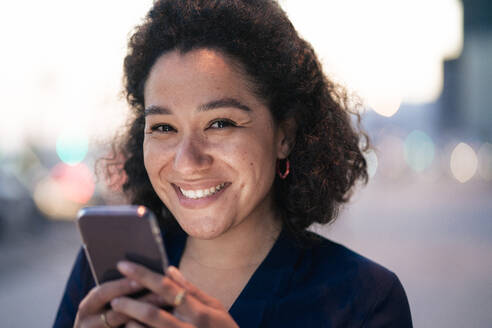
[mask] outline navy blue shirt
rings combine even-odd
[[[240,327],[394,327],[402,328],[412,327],[410,311],[405,291],[396,275],[387,269],[348,249],[325,238],[321,238],[320,242],[309,248],[303,247],[292,241],[282,232],[267,256],[255,272],[229,311],[231,315]],[[79,303],[95,284],[84,252],[80,251],[67,284],[57,315],[54,327],[72,327]],[[178,266],[186,240],[185,235],[172,238],[164,238],[170,264]]]

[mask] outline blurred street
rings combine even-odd
[[[328,236],[382,264],[396,273],[405,287],[409,300],[415,327],[489,327],[492,320],[492,230],[492,185],[478,182],[461,185],[448,180],[432,183],[423,181],[394,186],[373,185],[361,192],[356,202],[335,225],[328,229]]]
[[[354,195],[352,203],[343,213],[335,224],[315,230],[382,264],[397,273],[405,288],[409,299],[415,327],[490,327],[492,302],[492,185],[479,181],[472,181],[466,184],[444,179],[438,183],[421,180],[410,181],[400,184],[386,184],[376,181]],[[49,222],[40,228],[39,232],[18,237],[16,241],[0,244],[0,291],[0,315],[3,327],[48,327],[52,324],[73,260],[81,242],[74,224],[70,222]]]
[[[0,316],[2,320],[1,327],[50,327],[53,323],[54,316],[75,255],[80,245],[80,240],[74,223],[69,222],[47,223],[39,233],[22,236],[14,241],[7,241],[0,243],[0,260],[2,264],[0,271]]]

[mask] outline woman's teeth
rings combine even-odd
[[[214,187],[208,188],[210,189],[194,190],[185,190],[180,187],[179,188],[182,194],[188,198],[195,199],[197,199],[209,196],[214,194],[220,190],[225,186],[225,182]]]

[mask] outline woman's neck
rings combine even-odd
[[[196,263],[205,268],[220,270],[240,270],[252,266],[257,267],[263,260],[271,249],[281,230],[281,222],[274,214],[253,219],[251,218],[243,221],[237,226],[230,229],[224,234],[217,238],[209,240],[200,239],[189,236],[187,240],[184,252],[183,257]]]

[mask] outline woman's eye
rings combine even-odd
[[[209,127],[209,128],[216,129],[222,129],[228,127],[235,127],[236,125],[235,123],[229,120],[224,119],[220,119],[213,122],[212,123]]]
[[[176,131],[171,125],[165,124],[158,124],[153,126],[152,125],[151,130],[152,132],[156,132],[167,133]]]

